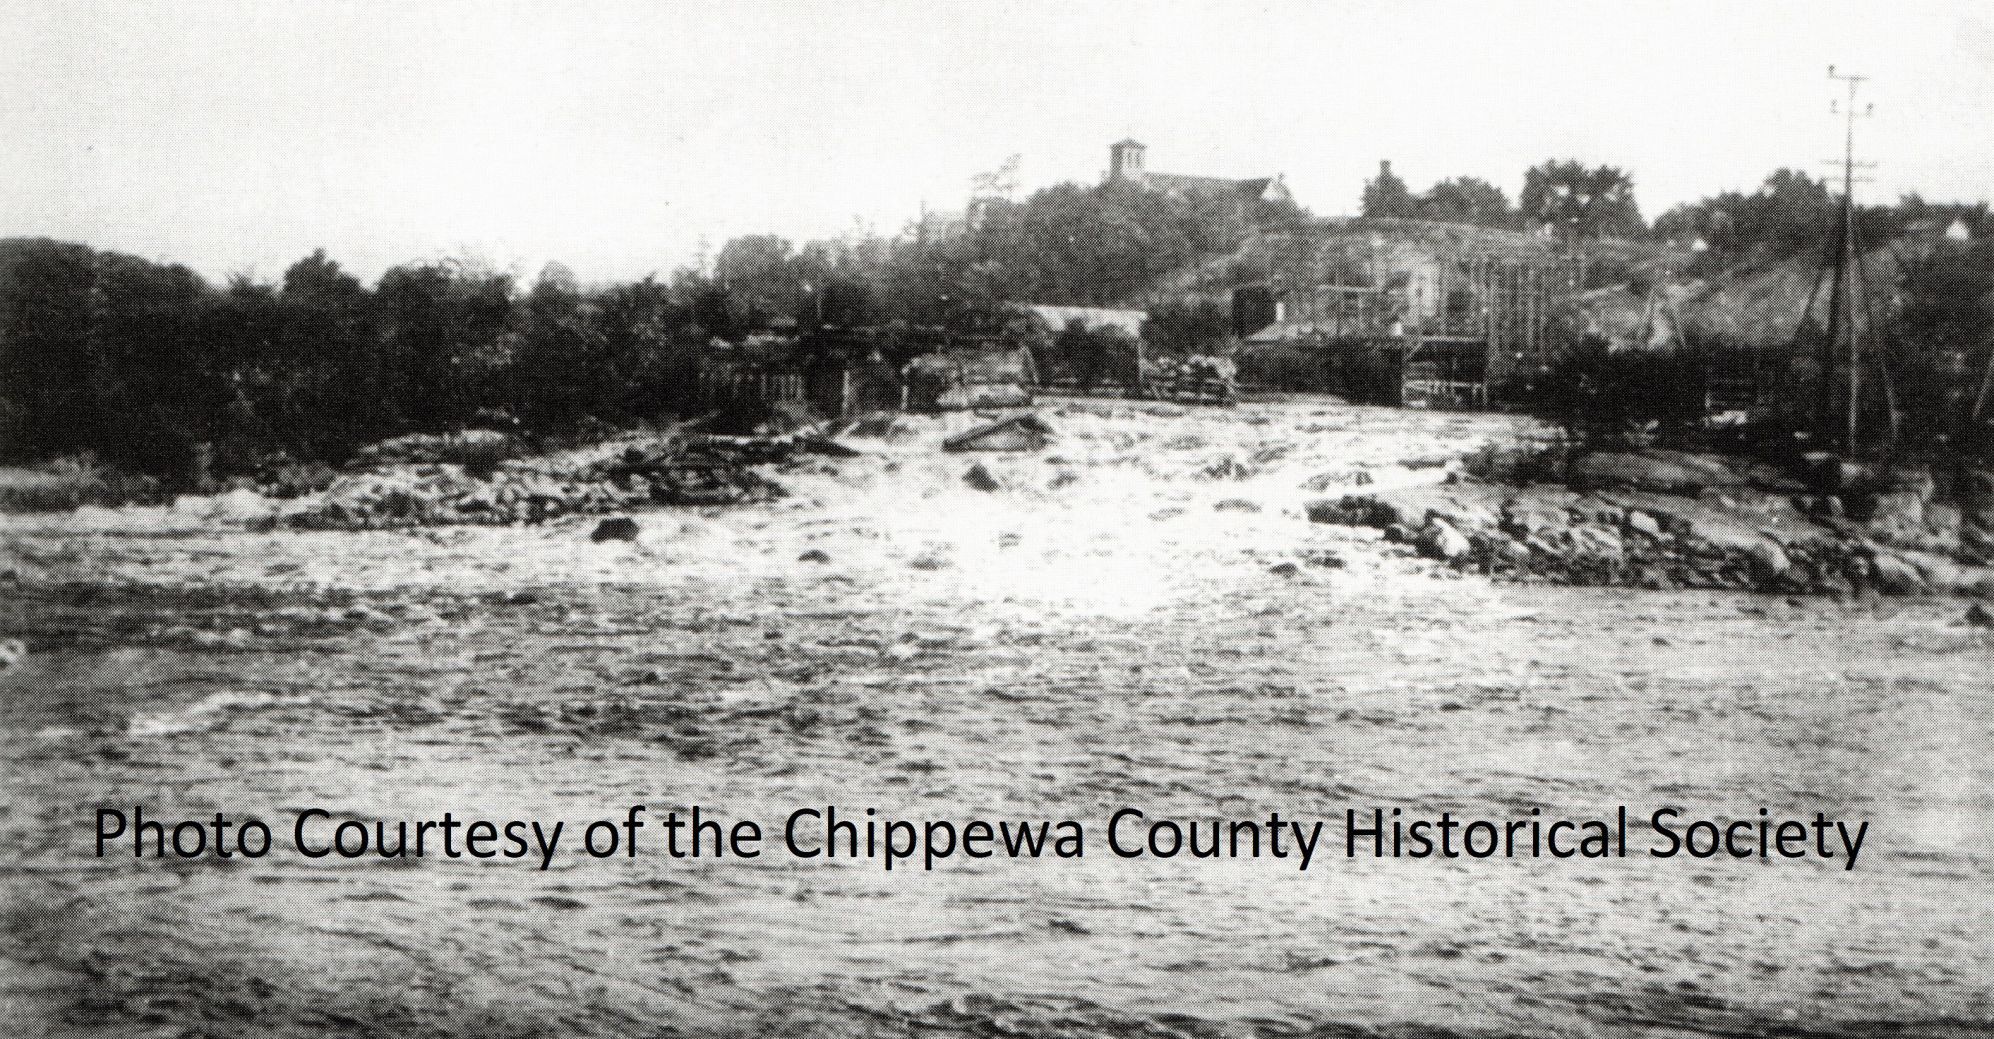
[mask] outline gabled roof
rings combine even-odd
[[[1193,195],[1222,196],[1229,195],[1258,200],[1275,178],[1234,179],[1208,176],[1159,173],[1143,174],[1143,183],[1155,190]]]

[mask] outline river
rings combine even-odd
[[[1059,438],[1041,454],[945,456],[936,442],[975,420],[910,418],[855,459],[812,459],[771,474],[795,493],[767,506],[644,513],[637,542],[590,543],[588,520],[532,528],[363,533],[253,533],[224,502],[2,519],[4,625],[31,653],[0,677],[0,1031],[23,1035],[735,1036],[1141,1036],[1994,1034],[1994,645],[1944,600],[1830,600],[1499,585],[1455,575],[1358,530],[1306,523],[1303,503],[1348,488],[1441,479],[1440,459],[1542,431],[1517,418],[1385,410],[1298,398],[1208,410],[1080,400],[1044,409]],[[1105,819],[1122,806],[1177,819],[1340,818],[1347,807],[1510,819],[1680,805],[1713,816],[1865,819],[1871,825],[1858,868],[1825,859],[1382,859],[1321,854],[1306,872],[1285,860],[1117,858],[1096,841],[1079,860],[952,857],[931,872],[858,859],[612,857],[505,860],[147,859],[95,854],[95,810],[284,819],[307,806],[366,821],[472,816],[585,823],[642,803],[656,816],[693,806],[774,827],[800,806],[921,819]],[[986,493],[960,480],[976,460],[1002,485]]]

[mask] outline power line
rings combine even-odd
[[[1823,345],[1820,417],[1823,427],[1835,425],[1836,366],[1846,363],[1846,410],[1841,422],[1845,449],[1852,454],[1859,450],[1865,332],[1874,333],[1874,321],[1869,304],[1865,270],[1858,241],[1854,192],[1856,184],[1872,182],[1870,177],[1859,177],[1856,171],[1877,169],[1877,162],[1855,158],[1855,120],[1874,116],[1874,104],[1858,104],[1861,87],[1870,78],[1861,74],[1841,72],[1831,64],[1827,76],[1844,87],[1845,98],[1830,102],[1830,111],[1844,118],[1844,154],[1840,160],[1827,160],[1842,167],[1842,198],[1831,240],[1801,318],[1805,328],[1825,280],[1828,290],[1827,336]],[[1887,396],[1891,388],[1886,384],[1882,388]]]

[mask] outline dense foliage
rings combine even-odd
[[[1575,160],[1548,160],[1526,171],[1523,192],[1514,206],[1500,188],[1483,179],[1467,176],[1443,179],[1423,193],[1414,194],[1388,163],[1382,165],[1378,176],[1366,182],[1360,202],[1361,215],[1372,218],[1406,218],[1525,230],[1548,226],[1575,239],[1641,236],[1647,230],[1635,201],[1632,177],[1625,171],[1609,165],[1588,166]]]
[[[335,461],[370,439],[516,416],[553,425],[593,416],[624,420],[674,410],[689,391],[687,344],[702,341],[689,301],[695,293],[645,282],[585,293],[554,271],[522,296],[507,276],[444,263],[392,268],[370,290],[319,252],[292,265],[278,286],[240,280],[215,288],[185,268],[36,238],[0,242],[0,449],[10,463],[87,453],[114,465],[179,479],[188,473],[198,443],[210,445],[223,468],[245,468],[272,455]]]
[[[0,459],[12,463],[88,453],[114,466],[185,480],[201,444],[221,473],[245,471],[277,457],[336,462],[373,439],[487,422],[557,430],[590,420],[622,423],[692,409],[701,357],[714,337],[737,341],[760,330],[868,326],[998,333],[1011,321],[1003,302],[1110,304],[1136,300],[1166,274],[1238,247],[1256,221],[1293,219],[1300,211],[1221,197],[1168,195],[1125,184],[1090,188],[1067,184],[1039,191],[1021,203],[990,202],[965,223],[938,230],[920,226],[901,238],[793,244],[772,234],[736,238],[720,250],[713,272],[586,289],[556,264],[523,290],[511,276],[451,262],[391,268],[370,289],[321,252],[297,261],[276,285],[241,279],[216,287],[186,268],[44,239],[0,240]],[[1224,312],[1211,308],[1163,311],[1159,332],[1181,351],[1208,348],[1224,337]]]

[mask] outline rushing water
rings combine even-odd
[[[777,475],[797,496],[752,510],[650,513],[638,543],[590,544],[586,526],[393,534],[254,534],[193,507],[6,522],[5,626],[32,654],[1,677],[0,1029],[10,1034],[739,1035],[1982,1034],[1994,1025],[1994,646],[1947,602],[1865,602],[1497,586],[1436,571],[1361,532],[1305,523],[1301,503],[1357,484],[1438,479],[1424,463],[1522,430],[1514,419],[1383,411],[1304,401],[1195,412],[1093,403],[1049,410],[1062,438],[1045,454],[983,458],[1005,487],[985,494],[958,479],[972,459],[933,450],[946,423],[913,419],[914,434]],[[799,806],[918,819],[1085,819],[1090,846],[1081,861],[950,858],[932,873],[858,860],[558,856],[544,873],[533,860],[144,860],[93,856],[94,809],[138,806],[176,820],[226,812],[279,821],[308,806],[367,821],[471,816],[588,822],[636,803],[775,824]],[[1619,805],[1870,820],[1862,861],[1459,860],[1343,858],[1341,811],[1375,806],[1496,818],[1605,815]],[[1117,859],[1098,828],[1123,805],[1179,819],[1335,818],[1309,871],[1282,860]]]

